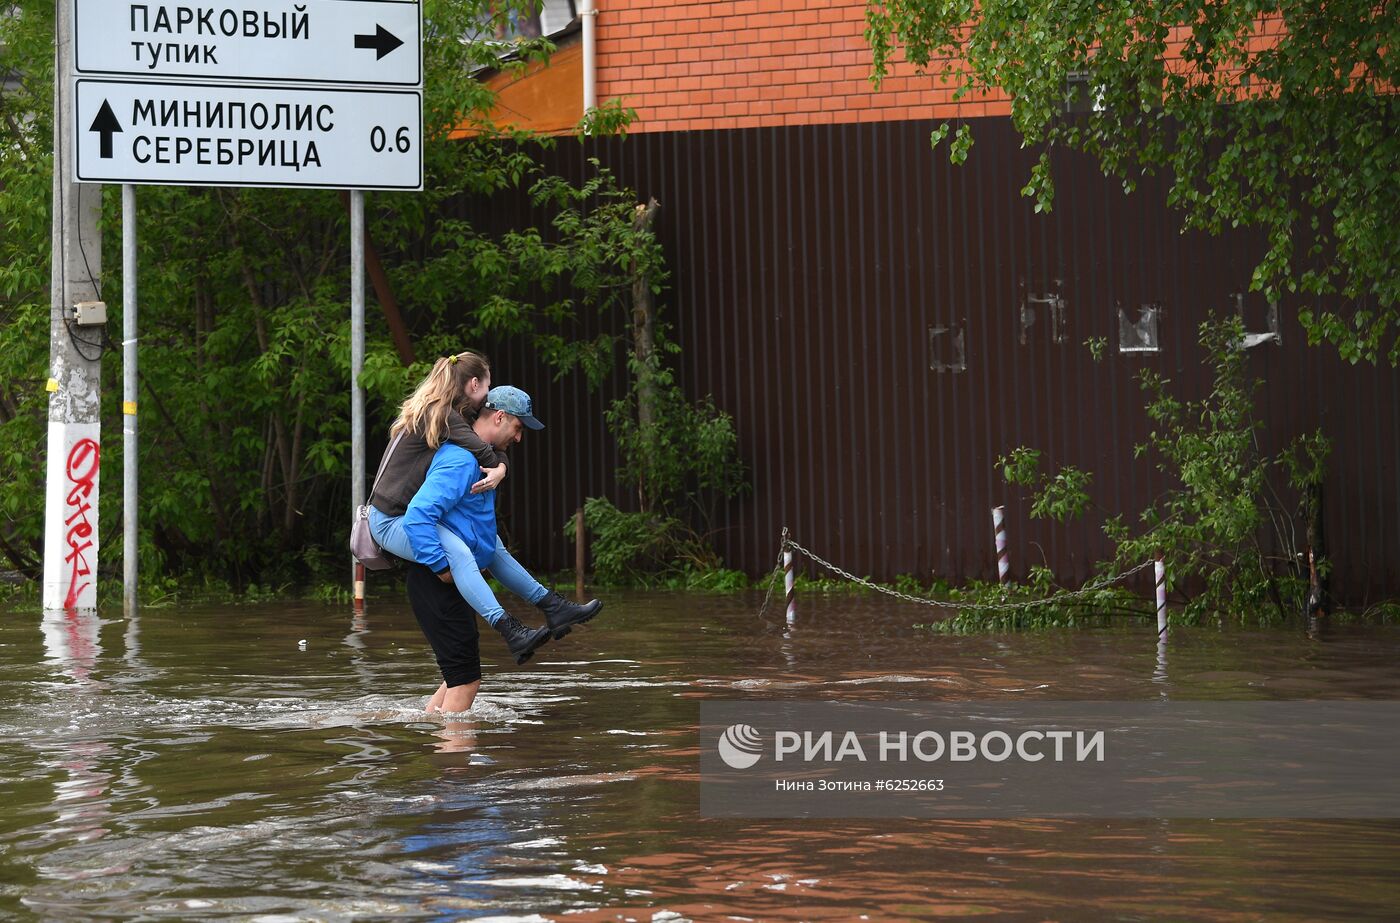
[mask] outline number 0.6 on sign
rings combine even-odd
[[[407,153],[412,149],[413,139],[408,126],[401,126],[394,134],[391,143],[387,130],[381,126],[374,126],[370,131],[370,139],[371,149],[377,153],[385,152],[391,150],[397,153]]]

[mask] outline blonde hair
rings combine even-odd
[[[473,378],[486,379],[490,372],[489,360],[482,354],[468,350],[463,352],[438,359],[428,374],[402,406],[398,420],[391,427],[391,438],[405,432],[422,435],[430,448],[437,449],[447,433],[447,416],[453,409],[467,417],[472,409],[467,402],[466,387]]]

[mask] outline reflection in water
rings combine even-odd
[[[453,753],[468,753],[476,750],[476,722],[470,721],[448,719],[444,721],[442,729],[434,732],[434,736],[439,738],[441,742],[435,745],[435,751],[442,754]]]
[[[349,633],[342,639],[345,645],[361,652],[366,649],[366,642],[365,637],[369,631],[369,625],[368,616],[362,611],[352,613]]]
[[[138,670],[145,668],[140,656],[140,619],[138,606],[132,606],[123,613],[126,623],[126,629],[123,640],[125,649],[124,658],[128,666]]]
[[[89,684],[91,674],[101,652],[99,633],[102,622],[95,612],[70,609],[66,610],[46,610],[42,616],[41,627],[46,657],[79,686]]]
[[[1393,867],[1400,854],[1400,827],[1390,821],[741,821],[698,816],[697,706],[703,698],[947,701],[1335,698],[1393,698],[1400,694],[1400,634],[1391,629],[1332,627],[1323,644],[1293,630],[1243,632],[1179,629],[1172,636],[1170,681],[1163,647],[1150,670],[1142,628],[988,637],[933,637],[908,627],[926,616],[867,598],[808,596],[800,625],[753,618],[761,598],[618,593],[602,617],[543,649],[523,668],[486,644],[482,694],[468,716],[425,717],[422,693],[437,682],[434,666],[407,606],[384,604],[369,618],[333,607],[268,605],[199,610],[147,610],[126,625],[120,656],[103,649],[101,621],[46,617],[39,633],[22,617],[0,619],[0,772],[7,794],[0,825],[0,917],[27,911],[42,918],[251,916],[268,918],[499,917],[518,919],[907,919],[978,916],[1054,918],[1293,919],[1389,917],[1400,896]]]
[[[108,791],[113,775],[97,768],[104,757],[110,755],[111,747],[102,740],[77,740],[64,743],[63,748],[36,746],[41,764],[54,771],[54,796],[52,805],[55,821],[44,831],[43,838],[52,844],[72,842],[84,843],[99,839],[109,832],[105,824],[113,813]]]
[[[85,878],[125,871],[123,863],[94,869],[81,862],[69,867],[62,858],[73,844],[92,843],[109,833],[108,823],[114,813],[109,790],[114,774],[99,768],[112,749],[105,740],[88,736],[94,729],[78,728],[78,734],[70,738],[62,732],[42,735],[29,741],[38,763],[53,782],[52,821],[41,830],[35,841],[50,852],[41,873],[50,879]],[[106,685],[93,677],[102,651],[100,639],[101,621],[95,612],[73,610],[45,611],[40,625],[46,659],[69,683],[57,690],[49,706],[59,719],[79,701],[96,701]]]
[[[1159,635],[1156,653],[1156,668],[1153,674],[1153,681],[1160,685],[1160,693],[1162,698],[1168,698],[1167,649],[1167,643],[1164,636]]]

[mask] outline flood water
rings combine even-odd
[[[600,617],[516,668],[495,633],[482,635],[485,681],[473,712],[460,721],[422,715],[422,704],[439,679],[406,604],[374,599],[362,618],[337,605],[275,604],[143,610],[137,619],[86,620],[19,611],[0,616],[0,917],[50,919],[513,919],[517,920],[1100,919],[1292,920],[1394,918],[1400,905],[1400,822],[1269,820],[714,820],[699,816],[697,719],[705,698],[888,700],[1396,699],[1400,694],[1400,628],[1342,625],[1311,639],[1301,628],[1175,630],[1163,665],[1148,626],[950,639],[911,629],[927,610],[874,597],[807,597],[795,629],[785,633],[780,610],[758,619],[759,596],[611,593]],[[537,612],[516,604],[512,611],[535,623]]]

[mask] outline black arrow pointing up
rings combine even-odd
[[[402,40],[388,31],[381,25],[377,25],[376,33],[372,35],[362,34],[355,34],[355,45],[356,49],[371,48],[377,51],[376,60],[379,60],[403,44]]]
[[[104,99],[103,103],[90,127],[90,131],[98,132],[100,136],[100,159],[110,159],[112,155],[112,133],[123,131],[108,101]]]

